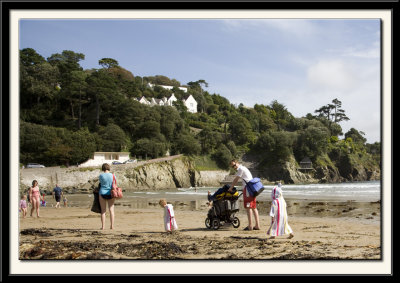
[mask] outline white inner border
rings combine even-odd
[[[10,12],[10,152],[10,201],[10,259],[10,275],[25,274],[111,274],[146,274],[301,274],[392,274],[392,198],[391,194],[392,182],[391,172],[392,168],[392,134],[391,113],[392,99],[392,10],[314,10],[310,11],[284,10],[249,10],[241,11],[211,10],[181,10],[177,11],[149,10],[100,11],[60,10],[16,10]],[[214,261],[210,260],[194,261],[137,261],[133,260],[109,261],[19,261],[18,256],[18,242],[19,238],[18,223],[18,201],[19,173],[19,20],[24,19],[171,19],[181,19],[265,18],[275,18],[354,19],[382,19],[382,25],[382,120],[382,177],[383,203],[382,210],[383,219],[382,228],[382,249],[383,259],[376,261],[350,261],[271,261],[267,260],[257,261]]]

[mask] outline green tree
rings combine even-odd
[[[86,94],[87,84],[86,80],[88,76],[87,72],[76,70],[78,71],[72,71],[71,74],[71,90],[73,97],[77,97],[78,103],[78,129],[80,129],[82,125],[82,99],[85,94]]]
[[[343,109],[341,109],[342,105],[342,102],[337,99],[333,99],[335,100],[332,100],[333,105],[331,106],[333,110],[333,113],[331,114],[333,122],[336,123],[338,123],[342,121],[348,121],[349,119],[345,114]]]
[[[41,64],[45,62],[46,62],[45,58],[39,54],[32,48],[25,48],[21,50],[20,49],[19,55],[20,53],[20,64],[21,62],[22,66],[27,67],[34,65]]]
[[[95,102],[95,110],[96,108],[95,121],[96,125],[100,125],[100,115],[101,105],[102,101],[105,101],[107,97],[108,97],[116,92],[116,83],[114,79],[108,75],[105,70],[96,70],[90,74],[87,79],[88,88],[87,92],[90,97],[94,98]],[[110,103],[113,103],[112,99],[110,99]]]
[[[356,130],[355,128],[351,128],[348,132],[345,133],[345,139],[350,138],[351,138],[353,142],[358,143],[364,145],[367,140],[367,139],[363,137],[365,134],[364,132]]]
[[[118,67],[119,65],[118,61],[114,59],[110,58],[104,58],[100,59],[98,63],[104,68],[108,69]]]
[[[287,126],[291,123],[294,118],[292,114],[287,110],[286,106],[280,103],[276,100],[273,100],[270,105],[271,112],[271,118],[273,119],[279,130],[286,130]]]
[[[78,61],[85,60],[85,55],[81,53],[76,53],[69,50],[65,50],[61,53],[52,54],[47,60],[51,65],[57,67],[59,71],[59,83],[61,88],[60,93],[61,98],[67,100],[69,104],[70,108],[70,113],[73,121],[75,119],[75,114],[74,110],[75,104],[78,100],[75,96],[74,85],[73,71],[81,71],[83,70]]]
[[[119,152],[125,149],[126,149],[127,144],[126,137],[124,132],[118,125],[112,124],[108,124],[107,126],[103,127],[101,127],[98,133],[101,139],[101,149],[102,151]]]
[[[252,143],[255,139],[255,135],[252,129],[250,122],[243,116],[239,114],[235,114],[230,118],[229,129],[231,136],[232,140],[238,145],[244,145],[250,143]]]
[[[327,151],[330,139],[330,134],[329,130],[325,127],[308,126],[306,129],[298,131],[298,135],[295,149],[294,150],[296,158],[299,160],[303,159],[304,157],[308,157],[315,161],[318,156]]]
[[[281,131],[268,131],[261,134],[254,147],[264,158],[266,163],[271,164],[278,162],[282,162],[287,161],[289,157],[293,154],[293,145],[296,139],[296,134],[291,132]]]
[[[98,142],[96,135],[90,132],[87,127],[83,127],[79,129],[81,130],[75,131],[70,133],[69,137],[66,141],[67,145],[72,149],[70,153],[70,163],[71,165],[84,162],[93,157],[93,153],[97,150]]]
[[[340,135],[342,134],[342,130],[338,123],[344,121],[348,121],[349,119],[346,115],[344,110],[342,108],[341,110],[342,104],[342,102],[337,99],[332,100],[333,104],[329,104],[321,107],[319,109],[315,110],[315,113],[318,113],[318,117],[322,119],[327,121],[328,127],[331,132],[331,135]]]
[[[229,169],[229,165],[231,160],[233,159],[233,154],[232,156],[231,152],[224,144],[220,144],[211,157],[217,164],[220,168]]]
[[[200,143],[201,147],[201,153],[204,154],[208,154],[212,152],[217,146],[219,144],[222,142],[222,137],[220,133],[213,131],[212,131],[210,127],[207,127],[201,131],[198,135],[198,139]]]
[[[167,148],[166,144],[158,140],[154,139],[143,138],[136,141],[133,145],[130,151],[132,155],[141,156],[142,158],[146,157],[155,158],[160,157],[165,155]]]
[[[173,154],[179,154],[196,155],[200,153],[201,149],[201,147],[198,141],[195,137],[188,133],[182,132],[184,133],[179,134],[173,142],[171,146],[172,155]]]

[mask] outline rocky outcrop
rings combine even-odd
[[[149,190],[153,191],[160,190],[200,186],[219,186],[221,181],[230,172],[226,171],[196,171],[193,163],[189,158],[182,156],[178,156],[134,164],[118,165],[113,165],[111,171],[116,175],[118,185],[126,191],[142,191]],[[33,180],[37,180],[42,191],[47,194],[51,194],[53,188],[57,184],[63,188],[64,192],[69,193],[90,193],[94,188],[98,186],[98,177],[101,172],[100,168],[96,167],[90,168],[66,168],[51,167],[47,168],[41,168],[21,169],[20,174],[20,191],[25,191],[31,184]]]
[[[290,183],[294,184],[299,183],[334,183],[358,181],[380,180],[380,171],[379,167],[369,164],[365,165],[361,163],[350,162],[350,159],[345,162],[341,162],[336,166],[331,162],[326,165],[316,166],[312,169],[304,170],[300,169],[293,156],[288,161],[282,164],[276,164],[268,166],[257,166],[254,168],[249,168],[252,173],[264,180],[264,183],[273,183],[279,180],[285,183]],[[247,155],[247,163],[250,164],[249,159],[250,159]],[[253,160],[253,164],[258,163]]]

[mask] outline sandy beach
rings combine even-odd
[[[47,207],[40,207],[40,218],[30,217],[19,218],[19,260],[41,260],[45,259],[60,260],[100,260],[135,259],[156,260],[175,259],[198,260],[204,259],[227,260],[257,260],[262,259],[281,260],[324,259],[328,260],[345,259],[381,259],[381,243],[380,202],[336,202],[301,200],[287,200],[288,206],[289,222],[296,236],[292,240],[283,235],[274,239],[267,239],[266,234],[270,221],[268,214],[270,202],[258,202],[261,230],[243,231],[247,224],[247,217],[240,201],[240,210],[237,214],[241,224],[238,229],[227,223],[216,230],[206,228],[205,219],[209,208],[206,201],[192,202],[179,201],[173,202],[179,230],[173,233],[164,233],[163,218],[163,211],[156,198],[141,200],[140,204],[117,199],[115,209],[115,230],[109,230],[109,211],[106,216],[106,230],[101,230],[100,214],[90,212],[90,200],[85,205],[56,208],[51,206],[53,200],[49,200]]]

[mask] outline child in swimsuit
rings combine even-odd
[[[20,209],[22,213],[24,219],[26,216],[27,212],[27,208],[26,195],[23,195],[21,200],[20,201]]]

